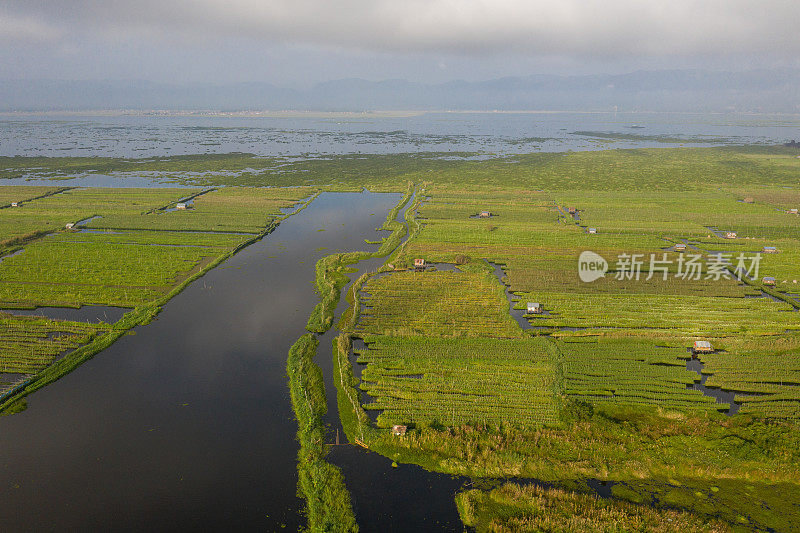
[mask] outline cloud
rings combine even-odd
[[[800,53],[800,40],[796,36],[795,22],[800,19],[800,2],[789,0],[724,0],[653,2],[638,0],[343,0],[171,0],[74,0],[70,2],[31,0],[14,5],[15,17],[0,23],[0,35],[22,40],[51,35],[53,26],[67,32],[91,32],[107,40],[133,40],[146,38],[179,39],[205,42],[240,38],[268,43],[287,43],[395,53],[443,53],[463,55],[512,53],[579,58],[627,58],[704,55],[759,54],[789,56]]]
[[[31,17],[22,17],[8,16],[0,13],[0,42],[15,43],[23,44],[30,42],[51,42],[56,40],[61,37],[61,31],[41,20]]]

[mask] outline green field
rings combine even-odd
[[[731,146],[723,148],[681,148],[533,154],[472,160],[465,154],[356,155],[289,161],[238,154],[162,158],[153,160],[0,158],[0,177],[64,177],[86,174],[151,172],[192,189],[67,189],[12,187],[0,192],[0,204],[26,199],[20,207],[0,209],[2,255],[23,251],[0,262],[1,307],[116,305],[134,308],[145,321],[179,288],[249,240],[262,235],[285,209],[321,190],[390,191],[417,192],[403,224],[386,222],[393,235],[381,244],[388,261],[379,274],[364,276],[347,297],[352,305],[341,320],[333,358],[339,415],[349,439],[398,462],[415,463],[434,471],[481,477],[517,476],[521,483],[461,492],[457,498],[463,521],[479,530],[586,530],[587,524],[624,523],[620,530],[657,530],[666,518],[687,531],[787,530],[800,521],[800,261],[800,217],[787,212],[800,206],[800,160],[793,148]],[[320,394],[319,369],[310,364],[310,336],[291,353],[292,395],[301,425],[303,489],[316,522],[330,524],[341,515],[354,527],[340,473],[323,460],[321,397],[306,406],[300,402],[302,389]],[[42,375],[58,353],[116,335],[114,327],[5,318],[0,330],[5,371],[14,378]],[[355,253],[328,257],[318,262],[316,285],[321,300],[306,328],[318,334],[330,329],[349,265],[371,254]],[[717,350],[700,356],[708,386],[734,392],[738,413],[726,413],[730,406],[689,387],[701,378],[686,368],[687,348],[707,338]],[[758,275],[744,283],[727,275],[740,253],[752,258],[769,245],[780,252],[761,256]],[[578,277],[578,256],[592,250],[609,263],[605,276],[589,284]],[[510,314],[529,302],[540,302],[547,314],[528,317],[525,329]],[[611,500],[600,500],[590,494],[589,479],[612,483]],[[458,264],[458,270],[413,271],[414,260]],[[684,261],[694,254],[702,275],[685,277]],[[769,299],[761,293],[763,275],[777,278]],[[91,217],[87,231],[67,231],[64,225]],[[625,269],[625,256],[641,258],[637,276]],[[171,210],[179,199],[197,194],[189,210]],[[523,486],[526,478],[554,484],[547,490]],[[710,252],[725,253],[733,264],[721,267]],[[367,346],[349,353],[354,339],[363,339]],[[393,425],[407,425],[406,435],[392,435]],[[499,280],[492,264],[502,265],[505,274]],[[721,238],[719,232],[737,232],[736,239]],[[327,479],[333,492],[319,493]],[[485,209],[491,218],[472,217]],[[687,244],[682,255],[673,246]]]
[[[431,272],[402,272],[379,278],[369,282],[363,289],[368,294],[362,301],[369,309],[363,312],[359,330],[367,334],[442,336],[485,336],[511,338],[521,336],[521,331],[508,313],[508,305],[503,296],[502,287],[496,278],[484,273]]]
[[[204,191],[200,189],[139,189],[32,187],[0,187],[0,200],[21,201],[20,206],[0,209],[0,245],[5,256],[0,263],[0,307],[9,310],[42,306],[77,307],[88,305],[106,305],[134,309],[141,317],[146,317],[186,283],[229,255],[245,243],[264,234],[285,210],[316,192],[307,188],[275,189],[245,189],[229,187],[203,192],[188,210],[170,210],[178,200]],[[42,376],[56,357],[86,345],[109,329],[109,325],[35,319],[4,315],[0,338],[0,392],[6,392],[15,383]],[[122,321],[116,327],[124,330],[137,324]]]
[[[487,339],[428,339],[413,337],[368,337],[369,349],[360,354],[358,362],[366,365],[362,375],[361,388],[376,399],[368,408],[383,410],[378,419],[378,426],[385,427],[403,423],[422,426],[498,425],[507,423],[524,428],[553,423],[557,420],[555,369],[552,351],[544,339],[513,340]]]
[[[99,333],[107,330],[109,326],[37,318],[17,317],[0,313],[0,352],[2,356],[0,363],[0,377],[7,373],[31,375],[48,366],[56,356],[85,344]],[[9,384],[7,379],[4,384]]]
[[[724,532],[732,530],[723,521],[706,519],[685,511],[659,510],[616,500],[603,500],[593,496],[556,489],[545,489],[535,485],[521,486],[511,482],[500,487],[486,491],[473,489],[458,494],[456,501],[463,521],[477,531],[506,532],[533,531],[595,532],[618,531],[640,531],[663,532],[679,531],[694,532]]]
[[[462,163],[422,179],[423,203],[416,212],[417,229],[392,265],[399,269],[365,281],[359,299],[360,319],[344,334],[365,339],[368,347],[355,353],[362,377],[340,380],[342,419],[350,424],[350,436],[395,460],[414,462],[435,470],[482,476],[512,475],[550,480],[596,478],[623,481],[650,479],[650,492],[676,494],[672,506],[698,514],[701,524],[720,516],[735,528],[782,528],[785,516],[749,512],[768,499],[770,483],[786,484],[777,501],[794,510],[800,497],[796,481],[798,409],[800,320],[795,310],[800,220],[786,212],[800,196],[791,191],[800,162],[782,149],[725,149],[619,151],[514,157],[515,165],[503,167],[500,161]],[[700,376],[686,368],[687,350],[696,339],[709,339],[718,350],[701,356],[709,386],[735,392],[740,414],[726,416],[729,405],[690,387]],[[696,505],[669,484],[679,476],[688,488],[707,478],[731,491],[746,479],[764,482],[724,503]],[[776,246],[781,252],[761,256],[758,278],[745,284],[729,275],[708,252],[722,251],[734,262],[740,252],[751,258],[766,246]],[[578,255],[588,249],[608,259],[609,272],[597,282],[585,283],[577,275]],[[533,327],[523,331],[511,320],[500,280],[509,285],[515,309],[524,309],[525,302],[540,302],[548,314],[526,318]],[[461,272],[406,272],[416,258],[458,264]],[[760,276],[774,276],[780,301],[760,296]],[[626,275],[622,254],[641,254],[639,276]],[[696,253],[701,275],[682,276],[683,262]],[[620,489],[618,498],[659,507],[659,499],[644,500]],[[409,426],[407,435],[395,438],[385,429],[396,424]],[[350,369],[343,342],[339,348],[338,368]],[[503,264],[505,275],[498,281],[488,263]],[[751,442],[742,455],[730,447],[731,442]],[[713,231],[737,231],[737,239],[719,238]],[[679,242],[688,243],[683,255],[671,248]],[[471,217],[484,209],[494,216],[484,219]],[[567,214],[569,206],[577,209],[580,221]],[[530,520],[530,508],[519,516]]]
[[[562,360],[564,380],[564,393],[572,399],[591,403],[610,402],[625,405],[635,405],[666,406],[691,410],[715,410],[727,408],[728,404],[718,405],[712,397],[702,395],[700,391],[686,388],[697,379],[696,374],[686,371],[685,364],[686,351],[679,348],[670,348],[633,338],[620,340],[591,339],[581,342],[563,342],[556,344],[562,353]]]
[[[103,305],[135,307],[157,299],[221,255],[265,231],[270,222],[281,216],[280,208],[287,208],[314,193],[308,189],[244,189],[234,187],[213,190],[197,197],[191,209],[167,211],[177,200],[202,191],[181,189],[72,189],[27,203],[21,207],[0,210],[0,226],[9,237],[21,229],[34,237],[12,249],[22,251],[0,262],[0,307]],[[69,231],[65,225],[96,217]]]

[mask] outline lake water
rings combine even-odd
[[[677,146],[704,146],[784,143],[791,139],[800,139],[800,116],[725,114],[610,113],[424,113],[407,116],[380,116],[365,114],[326,116],[152,116],[130,115],[108,116],[48,116],[0,115],[0,156],[64,156],[146,158],[176,155],[242,152],[289,161],[342,154],[380,154],[436,152],[442,157],[484,158],[534,152]],[[160,172],[141,171],[109,174],[71,173],[54,176],[69,179],[59,183],[74,186],[107,187],[176,187],[171,178],[192,178],[198,174],[190,172],[170,172],[167,177]],[[25,175],[1,180],[6,185],[53,185],[52,174],[42,174],[34,170]]]
[[[538,151],[555,151],[675,145],[676,141],[683,140],[693,145],[764,143],[782,143],[800,136],[800,116],[725,114],[613,113],[429,113],[393,117],[356,114],[332,117],[124,116],[28,116],[0,115],[0,156],[102,156],[138,158],[187,154],[243,152],[264,156],[295,157],[356,153],[468,152],[505,155]],[[598,137],[587,133],[622,134],[621,138]]]

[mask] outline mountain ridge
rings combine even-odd
[[[570,76],[539,74],[512,76],[479,81],[453,80],[440,83],[428,83],[397,79],[373,81],[359,78],[344,78],[321,82],[305,89],[292,89],[264,82],[220,83],[175,83],[140,80],[107,80],[89,81],[44,79],[30,80],[0,80],[0,111],[53,111],[101,109],[163,109],[192,110],[203,109],[240,110],[244,109],[334,111],[397,110],[569,110],[606,111],[615,108],[627,111],[721,112],[726,111],[800,113],[800,69],[762,69],[737,72],[694,70],[636,71],[631,73]]]

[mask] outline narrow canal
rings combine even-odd
[[[306,321],[318,299],[312,288],[316,260],[335,251],[376,249],[363,240],[379,238],[374,229],[381,226],[388,210],[401,199],[398,194],[324,193],[306,209],[284,221],[271,235],[241,252],[193,284],[168,303],[155,322],[135,330],[67,376],[30,396],[25,412],[0,419],[0,505],[3,531],[60,530],[298,530],[303,524],[301,500],[296,496],[296,427],[288,395],[285,367],[288,349],[304,331]],[[380,477],[390,462],[365,451],[352,452],[341,449],[337,456],[350,483],[375,487],[362,477],[371,471]],[[319,363],[329,368],[330,340],[320,345]],[[363,513],[370,507],[362,497],[353,498]]]

